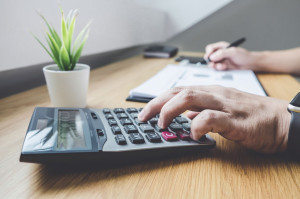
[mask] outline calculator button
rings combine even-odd
[[[141,123],[140,128],[143,133],[147,133],[154,132],[154,128],[150,125],[148,124],[142,124]]]
[[[154,127],[157,131],[161,132],[166,131],[169,129],[164,129],[160,128],[156,123]]]
[[[113,134],[117,135],[115,134],[121,134],[121,128],[118,126],[112,126],[112,127]]]
[[[120,145],[126,145],[127,143],[125,137],[122,135],[117,135],[115,138],[116,142]]]
[[[171,130],[176,131],[184,129],[183,128],[181,124],[173,123],[171,123],[169,127]]]
[[[125,125],[124,128],[126,132],[126,133],[130,134],[131,133],[138,133],[138,130],[136,126],[134,125]]]
[[[190,131],[190,124],[189,123],[185,123],[183,124],[182,125],[182,126],[185,130]]]
[[[131,120],[127,118],[122,118],[124,119],[120,119],[121,124],[124,126],[124,125],[133,124]]]
[[[97,119],[97,115],[95,113],[91,112],[91,115],[93,119]]]
[[[115,108],[113,111],[116,113],[124,113],[125,112],[123,108]]]
[[[157,133],[148,133],[147,132],[146,137],[149,141],[154,143],[161,142],[161,138],[159,134]]]
[[[108,122],[110,126],[117,125],[117,121],[114,119],[109,119]]]
[[[127,114],[125,113],[118,113],[117,116],[119,119],[124,118],[128,118]]]
[[[99,137],[100,136],[104,136],[104,133],[102,129],[96,129],[96,131]]]
[[[114,119],[113,115],[109,113],[107,114],[105,114],[106,119]]]
[[[138,117],[138,113],[132,113],[130,114],[133,119],[136,119]]]
[[[176,122],[177,122],[181,124],[184,123],[188,123],[188,120],[185,118],[181,117],[177,117],[175,118]]]
[[[135,108],[128,108],[126,109],[128,113],[132,113],[137,112],[139,111]]]
[[[138,110],[140,113],[143,109],[144,108],[139,108]]]
[[[110,109],[106,108],[104,108],[103,111],[104,114],[111,113]]]
[[[178,139],[177,136],[170,132],[166,131],[165,131],[163,132],[162,133],[162,137],[167,141],[176,141]]]
[[[158,120],[158,118],[153,118],[149,120],[149,123],[152,125],[157,124]]]
[[[182,130],[178,131],[176,133],[178,137],[182,140],[189,140],[190,138],[190,137],[189,133],[186,132]]]
[[[147,124],[147,122],[143,122],[139,120],[136,118],[135,121],[136,124],[139,125],[143,124]]]
[[[139,133],[134,133],[130,134],[129,138],[131,142],[135,144],[139,144],[144,143],[144,139],[142,135]]]

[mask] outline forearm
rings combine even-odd
[[[251,52],[252,55],[255,61],[254,60],[253,67],[254,65],[256,71],[260,71],[275,72],[285,73],[300,74],[300,48],[295,48],[293,49],[286,50],[280,51],[269,51],[255,52]]]

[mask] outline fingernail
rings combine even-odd
[[[138,115],[138,119],[141,120],[145,119],[144,118],[144,108]]]

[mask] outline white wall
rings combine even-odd
[[[29,66],[40,63],[52,61],[39,44],[35,41],[30,32],[33,33],[43,40],[46,28],[42,20],[37,14],[35,10],[39,10],[55,27],[59,28],[60,15],[58,5],[61,4],[66,13],[73,8],[79,8],[79,14],[76,27],[80,29],[91,19],[93,20],[90,35],[82,55],[99,53],[147,43],[163,41],[184,30],[210,14],[232,0],[153,0],[149,1],[145,0],[66,0],[59,2],[51,0],[0,0],[0,7],[0,71]]]

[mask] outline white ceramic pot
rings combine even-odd
[[[44,67],[43,69],[51,102],[54,107],[76,107],[81,108],[86,107],[86,102],[89,83],[90,66],[83,64],[77,64],[73,71],[60,71],[56,64],[52,64],[54,65],[49,65]]]

